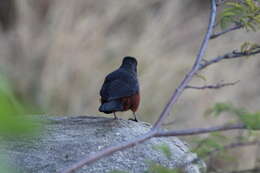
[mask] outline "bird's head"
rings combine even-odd
[[[126,56],[125,58],[124,56],[121,67],[126,69],[129,70],[130,70],[136,73],[137,71],[137,62],[136,58],[128,56]]]

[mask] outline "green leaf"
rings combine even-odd
[[[257,30],[254,24],[249,22],[248,22],[246,26],[247,26],[250,31],[250,29],[255,32],[257,31]]]
[[[256,43],[245,42],[241,45],[240,50],[241,52],[245,52],[250,53],[251,51],[255,51],[259,49],[260,49],[260,45]]]
[[[221,29],[225,29],[229,27],[230,25],[235,24],[241,24],[245,30],[246,29],[248,31],[258,31],[256,30],[260,29],[260,20],[258,17],[258,16],[260,13],[260,8],[258,4],[256,4],[254,0],[246,0],[245,3],[237,2],[227,2],[225,3],[225,7],[221,13],[220,14],[220,25]]]
[[[6,79],[0,76],[0,128],[0,135],[16,135],[20,134],[29,133],[31,134],[37,131],[39,124],[37,124],[24,115],[29,114],[26,105],[21,102],[18,98],[16,98],[11,88]]]
[[[221,14],[222,17],[226,17],[235,16],[237,15],[233,9],[229,9],[229,11],[226,11]],[[230,11],[231,10],[233,11]]]
[[[216,139],[212,138],[207,138],[209,139],[205,142],[205,146],[206,145],[211,148],[218,149],[220,149],[222,146],[218,143]]]
[[[246,4],[249,6],[251,11],[253,11],[257,8],[255,2],[252,0],[245,0]]]
[[[223,148],[223,144],[226,143],[228,138],[217,133],[212,133],[209,137],[202,139],[198,141],[197,140],[197,145],[192,151],[192,152],[196,152],[199,156],[200,157],[207,157],[209,152],[213,150],[217,149],[221,150]]]
[[[160,144],[162,145],[157,145],[153,147],[154,149],[160,151],[169,159],[171,158],[172,154],[170,149],[168,145],[166,144]]]
[[[237,15],[242,15],[240,14],[244,12],[244,10],[241,6],[241,8],[233,7],[231,8],[225,8],[221,14],[221,16],[226,16],[224,14],[228,12],[232,12],[236,14]]]
[[[237,108],[231,105],[231,104],[222,103],[218,103],[211,109],[211,113],[212,113],[216,116],[217,116],[223,112],[228,112],[232,113],[237,116],[240,120],[241,121],[245,124],[248,129],[253,130],[260,130],[260,112],[252,113],[248,112],[246,109],[242,108]],[[213,141],[207,141],[209,147],[211,145],[209,145],[210,143],[213,148],[215,144],[215,142]],[[217,147],[216,145],[215,147]]]
[[[220,21],[220,26],[222,30],[225,29],[230,26],[231,22],[232,24],[233,22],[232,18],[228,17],[224,16],[226,17],[222,17]]]
[[[241,4],[234,2],[227,2],[226,5],[231,7],[239,9],[244,10],[244,8]]]
[[[255,130],[260,130],[260,112],[256,112],[258,113],[247,113],[240,116],[239,117],[242,122],[246,125],[248,129]]]
[[[231,110],[232,110],[232,105],[225,103],[216,103],[212,110],[212,112],[214,116],[218,116],[223,112],[227,112]]]
[[[221,113],[225,112],[229,112],[234,114],[238,116],[240,116],[248,112],[247,111],[247,110],[243,108],[235,108],[232,104],[228,103],[217,103],[213,106],[214,107],[209,110],[212,112],[209,112],[215,116],[219,116]]]
[[[196,72],[195,77],[197,77],[203,80],[203,81],[207,81],[206,77],[204,75],[197,73]]]
[[[248,48],[250,44],[249,42],[245,42],[241,45],[240,50],[241,52],[245,52]]]
[[[223,135],[219,132],[213,132],[210,134],[211,136],[212,137],[219,141],[223,142],[227,142],[229,140],[227,136]]]
[[[259,14],[255,16],[254,15],[254,19],[258,21],[259,23],[260,21],[260,14]]]

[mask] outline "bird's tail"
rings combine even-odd
[[[103,103],[99,108],[99,111],[102,112],[109,114],[110,113],[118,111],[123,111],[123,105],[121,101],[119,100],[111,100],[111,101]]]

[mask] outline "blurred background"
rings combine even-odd
[[[140,120],[151,123],[155,121],[174,90],[187,72],[191,68],[207,27],[209,8],[209,1],[201,0],[151,0],[147,1],[133,0],[73,0],[1,0],[0,5],[0,73],[8,77],[17,96],[46,113],[52,115],[71,115],[110,116],[98,112],[99,102],[99,92],[105,76],[120,65],[124,56],[135,56],[138,60],[138,71],[141,89],[141,103],[138,113]],[[203,112],[217,102],[231,102],[236,106],[246,108],[251,111],[258,111],[260,100],[260,55],[252,57],[222,62],[212,66],[201,72],[202,77],[195,77],[191,83],[195,85],[215,84],[222,81],[229,82],[240,80],[238,84],[218,90],[186,90],[169,116],[168,121],[176,120],[171,128],[206,127],[218,124],[222,124],[228,121],[226,117],[215,119],[205,119]],[[228,34],[216,39],[211,40],[205,58],[210,59],[239,48],[244,41],[260,42],[260,33],[239,30]],[[243,152],[249,155],[248,162],[242,161],[239,165],[251,167],[254,160],[255,148]],[[125,113],[119,113],[119,117],[126,118],[132,116],[130,111]]]

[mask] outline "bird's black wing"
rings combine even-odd
[[[136,74],[135,74],[119,68],[119,69],[111,73],[106,77],[102,87],[100,91],[100,95],[103,99],[107,101],[124,97],[129,96],[130,96],[137,93],[139,90],[139,86]]]

